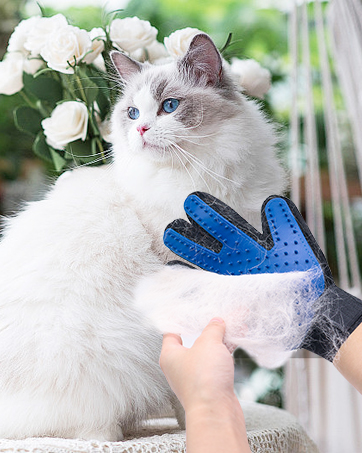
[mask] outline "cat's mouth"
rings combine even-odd
[[[161,147],[158,145],[151,142],[147,141],[144,139],[143,138],[142,145],[143,150],[161,151]]]

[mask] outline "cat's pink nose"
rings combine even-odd
[[[146,131],[150,129],[150,127],[146,125],[139,125],[141,126],[137,126],[137,130],[140,134],[142,137]]]

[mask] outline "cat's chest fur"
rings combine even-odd
[[[83,244],[85,248],[94,247],[94,266],[98,265],[96,258],[100,259],[107,266],[114,279],[122,279],[119,267],[124,266],[123,272],[131,270],[132,277],[128,280],[127,286],[133,286],[132,282],[141,275],[148,274],[153,271],[155,266],[162,264],[175,257],[163,243],[163,232],[169,222],[178,217],[186,217],[183,208],[183,201],[189,192],[189,187],[176,187],[169,181],[164,182],[164,177],[161,173],[157,176],[150,174],[145,174],[140,171],[133,173],[129,168],[128,178],[124,178],[118,173],[116,165],[95,168],[77,169],[63,176],[57,183],[54,189],[54,202],[58,204],[61,199],[65,205],[74,203],[73,207],[67,207],[78,211],[73,219],[79,233],[78,238],[73,241],[75,247],[77,239]],[[69,229],[73,229],[71,213],[69,217]],[[75,200],[71,201],[71,193],[76,194]],[[136,188],[131,180],[138,184]],[[141,180],[137,179],[141,172]]]

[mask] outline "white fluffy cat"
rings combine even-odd
[[[211,193],[231,206],[253,224],[259,226],[261,204],[267,196],[284,191],[284,173],[275,154],[276,139],[273,126],[267,122],[257,105],[239,92],[223,67],[221,58],[213,43],[206,35],[200,34],[194,38],[186,55],[178,61],[160,66],[142,65],[119,53],[113,53],[112,58],[125,86],[123,95],[114,109],[112,118],[114,163],[108,166],[76,169],[60,177],[42,201],[30,203],[17,216],[7,220],[0,251],[0,438],[22,438],[33,436],[54,436],[117,441],[141,419],[171,403],[178,405],[157,364],[162,337],[133,303],[134,288],[142,278],[160,270],[165,263],[175,258],[162,243],[163,230],[169,222],[184,215],[183,203],[188,193],[199,190]],[[163,287],[166,303],[172,303],[173,285]]]

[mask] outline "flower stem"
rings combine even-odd
[[[37,109],[37,106],[35,102],[31,100],[29,96],[26,94],[24,90],[21,90],[19,93],[29,106],[35,109]]]
[[[42,115],[43,117],[47,117],[49,116],[51,112],[46,109],[40,99],[36,103],[36,107]]]
[[[80,91],[82,100],[87,104],[87,98],[80,78],[76,71],[75,70],[74,76],[75,74],[75,79],[78,86],[79,90]]]

